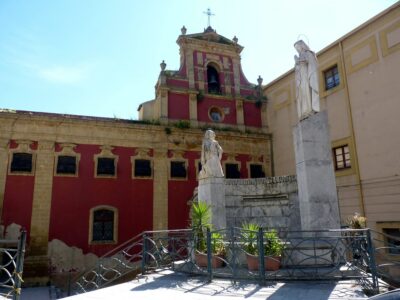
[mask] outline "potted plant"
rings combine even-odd
[[[243,248],[246,254],[246,257],[248,268],[250,271],[258,270],[259,264],[257,238],[259,227],[256,223],[243,223],[242,226],[242,231],[241,235],[242,243]]]
[[[365,229],[366,227],[366,218],[362,216],[358,213],[356,211],[352,217],[347,218],[347,223],[349,227],[352,231],[350,231],[350,235],[351,239],[349,239],[350,245],[353,252],[353,258],[354,260],[358,260],[362,259],[364,251],[366,247],[366,241],[364,236],[365,232],[361,231],[357,231],[360,229]]]
[[[206,235],[207,229],[211,230],[210,218],[211,220],[211,214],[210,207],[206,203],[202,202],[198,202],[192,204],[192,227],[194,232],[195,244],[195,258],[196,264],[200,267],[207,267],[207,250]],[[213,268],[221,267],[224,264],[222,259],[225,255],[226,251],[221,234],[217,232],[213,232],[211,235],[211,246],[212,258],[211,262]]]
[[[258,234],[260,226],[256,224],[252,223],[244,223],[242,226],[242,244],[246,254],[248,269],[252,271],[259,269],[259,255],[258,238]],[[281,257],[284,249],[284,246],[282,242],[279,238],[276,230],[272,230],[263,233],[264,244],[262,248],[263,248],[264,258],[264,265],[266,270],[278,270],[280,266]]]
[[[284,248],[284,246],[282,242],[278,236],[278,234],[276,230],[271,230],[264,233],[264,254],[266,261],[265,266],[266,270],[270,270],[275,271],[279,269],[280,267],[281,259]]]

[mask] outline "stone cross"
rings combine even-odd
[[[210,27],[210,17],[212,16],[216,16],[214,15],[216,14],[212,13],[210,7],[209,9],[208,7],[206,12],[202,12],[208,16],[208,27]]]

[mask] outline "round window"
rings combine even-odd
[[[214,122],[221,122],[223,119],[223,113],[221,109],[217,107],[211,107],[209,111],[209,115],[210,119]]]

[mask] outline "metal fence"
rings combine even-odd
[[[18,240],[0,240],[0,255],[1,259],[0,266],[0,295],[6,298],[10,298],[16,300],[20,300],[21,290],[21,285],[23,281],[22,277],[23,269],[23,264],[25,251],[26,237],[26,231],[22,231]]]
[[[357,280],[373,294],[379,291],[378,277],[370,229],[357,230],[285,231],[278,232],[276,237],[281,245],[281,256],[267,256],[265,250],[270,242],[271,232],[262,228],[257,231],[251,231],[238,228],[230,228],[217,231],[208,230],[204,233],[206,249],[205,253],[201,253],[196,249],[199,241],[192,230],[147,231],[128,241],[111,252],[100,258],[95,268],[86,273],[73,285],[74,293],[80,293],[104,287],[117,282],[128,274],[144,273],[161,268],[167,268],[191,274],[205,275],[210,281],[215,277],[229,278],[234,281],[241,279],[252,279],[257,280],[263,285],[265,281],[278,280],[330,280],[353,279]],[[247,253],[249,242],[255,247],[255,256]],[[248,259],[253,259],[253,266],[249,265]],[[276,266],[271,267],[271,263]]]
[[[199,254],[193,253],[182,269],[192,273],[205,274],[211,281],[213,277],[231,278],[235,280],[252,278],[263,283],[269,280],[280,280],[284,281],[295,280],[327,280],[356,279],[367,289],[374,293],[379,290],[377,273],[369,229],[361,230],[299,231],[282,231],[277,233],[279,241],[282,245],[281,254],[272,256],[266,254],[266,247],[270,241],[268,237],[268,231],[261,228],[250,235],[241,228],[232,228],[218,231],[218,235],[225,247],[225,255],[213,255],[210,245],[217,242],[213,239],[214,232],[207,231],[207,244],[208,248],[206,268],[199,261]],[[245,251],[250,242],[256,246],[255,255],[250,255]],[[249,241],[249,237],[255,240]]]
[[[371,230],[371,234],[372,242],[374,246],[374,250],[376,265],[376,270],[378,277],[382,279],[381,285],[385,285],[385,287],[389,289],[400,288],[400,237],[378,232]]]

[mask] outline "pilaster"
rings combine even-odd
[[[7,175],[8,161],[8,149],[9,139],[1,138],[0,139],[0,220],[2,220],[3,205],[5,188]]]
[[[236,113],[237,125],[240,131],[245,132],[244,117],[243,102],[244,101],[240,99],[236,99]]]
[[[32,211],[29,254],[32,256],[47,255],[48,236],[49,230],[50,214],[52,191],[54,160],[54,141],[38,141],[38,149],[36,153],[35,183],[34,188]]]
[[[261,116],[262,128],[263,133],[268,133],[268,124],[267,107],[267,103],[265,102],[263,102],[261,108],[260,107],[261,112]]]
[[[233,61],[233,66],[234,84],[234,90],[236,95],[239,95],[240,93],[240,59],[235,58],[231,60]]]
[[[168,161],[167,157],[168,149],[159,148],[158,149],[154,149],[153,156],[154,175],[153,188],[153,230],[162,230],[168,228],[168,166]]]
[[[189,114],[191,127],[196,127],[198,126],[197,113],[197,95],[193,93],[190,93],[189,96]]]
[[[193,50],[191,49],[185,49],[186,62],[187,74],[189,81],[189,88],[193,89],[195,88],[194,69],[193,54]]]
[[[160,89],[160,113],[161,117],[160,119],[161,123],[166,124],[168,123],[168,89],[164,88]]]
[[[36,153],[35,183],[34,187],[32,211],[30,237],[30,241],[28,249],[28,256],[24,264],[24,274],[27,278],[26,285],[42,285],[48,283],[48,274],[49,260],[47,255],[48,251],[48,240],[50,217],[51,207],[52,189],[54,162],[54,141],[38,141],[38,148]]]

